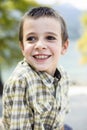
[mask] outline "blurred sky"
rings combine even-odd
[[[65,3],[69,3],[73,5],[79,9],[83,10],[87,10],[87,0],[36,0],[37,2],[41,4],[45,4],[46,5],[47,4],[51,5],[56,3],[57,5],[57,3],[61,4]]]

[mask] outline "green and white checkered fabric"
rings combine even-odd
[[[67,75],[63,69],[62,68],[58,68],[56,71],[55,76],[53,77],[45,72],[37,72],[25,61],[27,60],[22,60],[24,61],[19,62],[17,66],[12,74],[6,83],[5,83],[3,95],[3,122],[5,130],[60,130],[63,125],[65,115],[68,110],[68,94],[69,80]],[[61,77],[60,79],[57,77]]]

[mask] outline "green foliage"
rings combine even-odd
[[[83,24],[85,30],[85,26],[87,31],[87,12],[85,12],[82,17],[81,20]]]
[[[78,48],[81,54],[81,56],[80,63],[84,64],[87,63],[87,31],[85,31],[82,36],[78,41]]]
[[[84,64],[87,63],[87,12],[85,12],[82,17],[81,19],[83,27],[83,33],[81,37],[78,41],[78,45],[77,43],[78,47],[78,48],[80,52],[82,57],[81,58],[80,63]]]
[[[18,44],[19,40],[18,42],[18,35],[19,23],[21,16],[25,13],[23,12],[27,12],[25,11],[30,9],[28,8],[34,7],[39,5],[33,0],[0,0],[0,64],[5,65],[3,66],[12,65],[15,63],[20,59],[22,58],[22,55]]]

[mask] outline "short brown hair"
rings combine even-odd
[[[19,35],[19,41],[21,41],[22,43],[23,39],[23,24],[26,18],[30,18],[37,19],[41,17],[51,17],[56,19],[60,22],[61,28],[61,32],[62,42],[64,43],[68,38],[68,34],[66,24],[62,16],[52,8],[46,7],[36,7],[31,9],[27,12],[26,12],[22,18],[21,23],[20,21]]]

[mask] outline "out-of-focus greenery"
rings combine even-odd
[[[29,10],[29,8],[34,7],[39,5],[33,0],[0,0],[0,64],[3,66],[11,65],[15,64],[18,60],[22,58],[22,56],[18,43],[18,41],[19,43],[18,38],[19,22],[25,11]]]
[[[87,63],[87,12],[85,13],[84,13],[81,19],[83,26],[83,32],[82,36],[78,41],[78,48],[80,52],[82,57],[81,58],[80,63],[84,63],[83,64]]]

